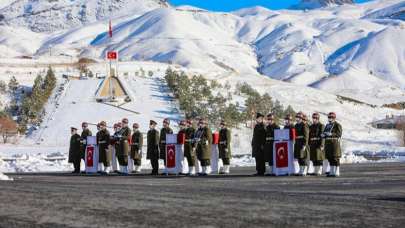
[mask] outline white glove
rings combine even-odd
[[[332,137],[332,133],[331,132],[327,132],[326,135],[330,137],[331,135]]]

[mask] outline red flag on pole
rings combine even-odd
[[[111,39],[113,35],[112,24],[111,19],[109,22],[109,36]]]

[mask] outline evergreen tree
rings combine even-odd
[[[12,76],[8,84],[8,86],[9,90],[13,93],[15,93],[19,86],[19,84],[17,80],[14,76]]]

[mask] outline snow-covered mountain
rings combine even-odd
[[[354,4],[354,1],[352,0],[302,0],[300,3],[292,7],[292,8],[301,9],[311,9],[329,6],[337,5],[350,4]]]
[[[373,97],[375,91],[380,91],[388,86],[392,88],[385,98],[402,96],[405,85],[404,73],[405,63],[401,47],[394,48],[404,34],[404,23],[401,19],[404,5],[402,0],[378,0],[363,4],[345,4],[353,1],[305,1],[301,3],[316,3],[331,6],[307,11],[293,10],[274,11],[259,7],[244,9],[230,13],[216,13],[189,7],[168,7],[166,1],[150,0],[146,1],[132,0],[108,1],[100,0],[52,1],[17,0],[0,11],[6,15],[5,20],[10,25],[0,26],[0,33],[4,38],[0,40],[0,48],[8,51],[0,55],[15,56],[30,55],[41,56],[50,54],[89,57],[95,59],[104,57],[107,50],[114,49],[119,51],[121,60],[146,60],[179,64],[185,67],[209,69],[213,71],[220,71],[242,73],[260,73],[276,79],[335,92],[358,98],[356,89],[360,89]],[[23,29],[39,31],[58,30],[49,35],[38,35],[33,43],[23,37],[31,37],[30,32]],[[110,39],[107,32],[109,16],[113,18],[114,36]],[[85,9],[87,19],[81,18],[81,9]],[[55,15],[42,13],[51,8]],[[19,35],[9,31],[18,27]],[[30,14],[22,13],[22,9],[29,10]],[[354,83],[346,83],[354,79]]]
[[[164,0],[76,0],[24,0],[2,1],[0,8],[0,15],[2,15],[1,23],[13,26],[21,26],[26,27],[35,32],[49,32],[81,26],[102,20],[112,17],[116,17],[126,15],[140,15],[150,10],[162,7],[168,7],[168,3]]]
[[[399,151],[396,132],[370,129],[369,122],[389,114],[402,112],[380,106],[388,103],[403,102],[405,95],[405,52],[403,43],[405,39],[404,4],[403,0],[377,0],[362,4],[342,4],[337,1],[325,5],[317,1],[322,7],[310,10],[271,10],[260,7],[249,8],[227,13],[211,12],[188,6],[170,8],[165,1],[149,0],[131,0],[109,1],[105,0],[47,1],[21,0],[14,1],[0,9],[0,14],[6,15],[0,24],[0,79],[6,80],[15,75],[23,85],[31,85],[35,75],[50,62],[56,64],[59,76],[70,69],[68,64],[80,57],[87,57],[97,60],[101,63],[91,67],[94,72],[103,73],[106,66],[102,63],[107,50],[118,50],[122,62],[119,70],[133,76],[125,78],[140,98],[127,106],[143,110],[142,116],[131,116],[131,121],[138,121],[147,124],[147,118],[155,117],[159,120],[165,115],[173,114],[170,110],[175,104],[163,100],[155,93],[163,86],[160,80],[166,66],[179,67],[188,72],[202,74],[208,78],[230,83],[234,88],[237,82],[247,82],[261,92],[269,92],[271,96],[285,104],[308,113],[318,111],[324,114],[332,110],[338,112],[345,129],[344,138],[346,155],[355,152],[376,152]],[[36,147],[36,150],[53,150],[57,147],[65,149],[68,132],[59,133],[61,128],[71,125],[78,125],[86,118],[98,121],[105,117],[110,122],[129,114],[101,106],[92,100],[92,88],[97,87],[98,81],[84,82],[71,82],[66,89],[67,98],[62,97],[57,108],[54,101],[50,101],[46,122],[24,144],[43,138],[48,144]],[[132,78],[141,68],[153,71],[158,78],[148,80]],[[244,153],[249,150],[249,144],[235,138],[235,152]],[[84,112],[74,118],[68,117],[74,115],[72,103],[81,110],[90,109],[103,110],[99,113]],[[85,6],[88,20],[82,20],[80,4]],[[108,30],[110,17],[113,25],[113,37],[109,39]],[[247,138],[250,132],[239,131],[238,137]],[[31,6],[31,14],[23,14],[25,6]],[[144,99],[157,107],[144,107]],[[77,97],[87,89],[84,98]],[[54,9],[53,4],[64,7]],[[34,60],[27,60],[26,56],[31,56]],[[342,96],[358,100],[343,99]],[[112,3],[114,11],[109,10]],[[54,124],[56,128],[47,128]],[[14,150],[11,145],[7,150]]]

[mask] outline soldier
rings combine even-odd
[[[179,124],[179,128],[180,128],[178,133],[179,137],[181,135],[185,136],[186,134],[186,129],[187,131],[186,125],[187,125],[185,120],[181,120]],[[183,173],[183,159],[181,162],[181,170],[180,175],[185,175],[185,173]],[[183,150],[183,154],[184,156],[184,152]]]
[[[322,170],[323,160],[325,159],[324,148],[324,143],[325,141],[321,136],[324,130],[324,125],[319,121],[320,117],[319,113],[314,113],[312,116],[313,121],[310,127],[309,134],[310,158],[313,164],[314,168],[314,175],[318,176],[322,175]]]
[[[200,119],[199,122],[199,127],[195,134],[196,149],[196,153],[197,157],[201,163],[202,171],[199,175],[204,176],[208,175],[210,168],[211,149],[212,141],[212,133],[210,129],[208,128],[206,120]]]
[[[282,129],[294,129],[295,127],[294,123],[293,122],[292,116],[289,114],[288,113],[285,117],[284,128]]]
[[[163,159],[165,167],[166,165],[166,135],[169,134],[173,134],[173,130],[169,127],[170,125],[170,120],[166,118],[166,119],[163,120],[163,127],[160,132],[160,140],[159,144],[160,154],[160,159]]]
[[[77,128],[73,127],[71,127],[71,134],[69,152],[69,163],[73,163],[74,169],[75,170],[71,173],[80,173],[81,153],[81,138],[79,134],[77,132]]]
[[[184,156],[186,157],[189,168],[189,172],[188,175],[194,175],[196,174],[195,163],[196,159],[195,148],[194,136],[196,131],[194,127],[192,126],[192,122],[191,120],[187,120],[186,123],[187,127],[185,131],[185,137],[184,152]]]
[[[231,130],[227,128],[225,121],[221,121],[220,125],[219,138],[219,143],[218,147],[219,153],[219,158],[222,159],[223,163],[223,167],[221,167],[220,174],[228,174],[230,173],[230,169],[231,149]]]
[[[108,149],[110,137],[110,134],[106,127],[106,123],[105,121],[101,121],[99,125],[99,130],[96,135],[98,147],[99,147],[99,170],[102,172],[109,173],[111,169],[110,168],[110,163],[108,153]],[[102,168],[104,165],[104,169]]]
[[[81,142],[81,150],[80,148],[81,154],[81,160],[82,158],[85,162],[85,153],[87,145],[87,138],[88,136],[92,136],[92,132],[88,129],[88,124],[87,122],[83,122],[82,125]]]
[[[119,149],[117,155],[118,160],[120,167],[120,172],[125,175],[128,174],[128,157],[130,148],[129,146],[129,142],[131,135],[131,130],[128,126],[128,120],[129,119],[125,118],[121,121],[122,127],[119,132],[118,137]]]
[[[112,138],[112,142],[114,147],[116,163],[118,159],[118,164],[120,164],[120,159],[118,156],[121,152],[120,142],[121,132],[122,125],[119,121],[117,124],[116,122],[116,126],[114,134]],[[114,172],[119,173],[122,171],[120,170],[114,170]],[[120,169],[121,169],[121,165],[120,165]]]
[[[114,129],[114,133],[110,138],[111,154],[111,158],[112,167],[114,172],[118,173],[117,166],[117,152],[119,149],[118,138],[119,132],[121,128],[121,123],[115,123],[113,127]]]
[[[140,173],[141,171],[142,148],[143,146],[143,135],[139,130],[139,125],[138,123],[134,123],[133,126],[133,131],[131,143],[131,157],[134,161],[134,168],[135,166],[134,172],[136,173]]]
[[[274,136],[274,132],[276,129],[280,129],[280,126],[275,122],[275,118],[274,114],[271,113],[267,115],[268,126],[267,124],[266,129],[266,140],[264,148],[265,160],[268,164],[268,169],[265,175],[269,175],[269,176],[273,175],[273,152]]]
[[[340,169],[341,147],[340,142],[342,135],[342,127],[336,120],[336,113],[332,112],[328,114],[328,123],[325,127],[322,136],[325,140],[325,153],[326,157],[330,164],[331,168],[330,172],[327,177],[336,177],[340,176],[340,172],[339,167]]]
[[[252,144],[252,155],[255,159],[256,164],[256,168],[257,174],[256,172],[255,176],[264,176],[265,170],[265,166],[264,147],[266,139],[266,131],[263,119],[265,117],[261,113],[257,113],[256,118],[256,124],[254,128],[253,136],[251,146]]]
[[[306,117],[302,112],[298,112],[300,113],[297,113],[296,118],[297,123],[295,126],[296,134],[296,138],[294,148],[294,158],[297,159],[300,167],[299,176],[306,176],[307,174],[308,169],[309,151],[309,126],[308,126]]]
[[[158,175],[159,163],[158,164],[159,156],[159,133],[160,132],[155,129],[157,124],[154,120],[151,120],[149,125],[150,129],[147,134],[147,159],[151,160],[152,171],[151,175]]]

